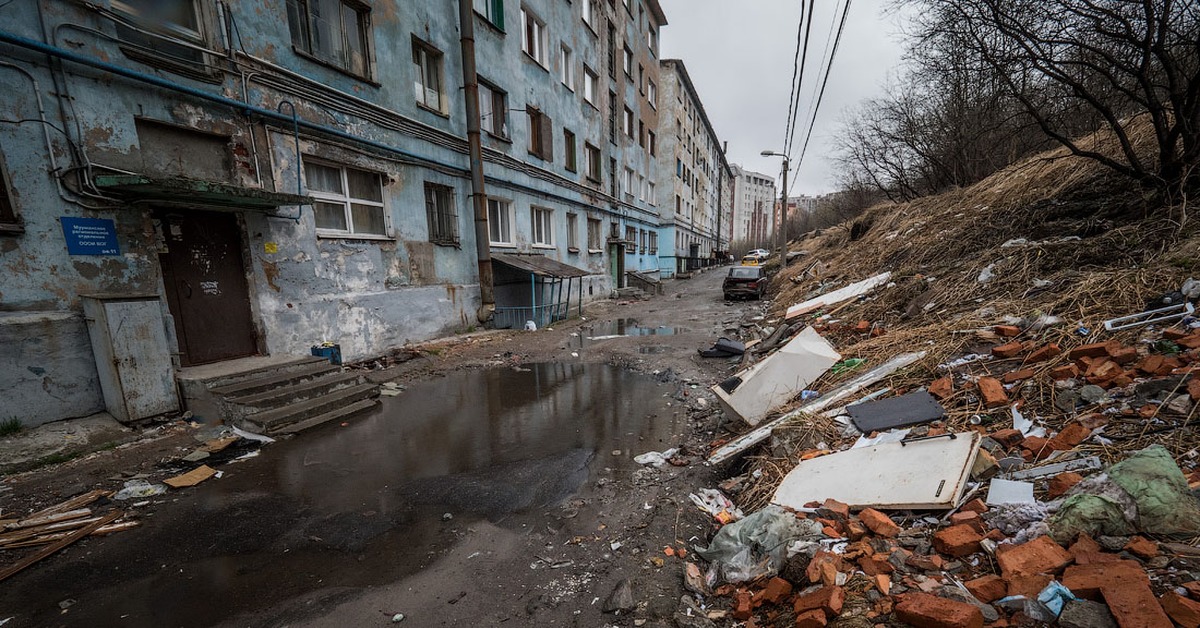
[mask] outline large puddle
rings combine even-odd
[[[580,327],[579,337],[575,339],[574,346],[579,347],[586,346],[592,342],[614,338],[633,336],[669,336],[687,332],[687,328],[663,325],[644,324],[634,319],[626,318],[616,319],[617,320],[599,322]]]
[[[509,515],[549,506],[590,488],[589,481],[601,467],[633,468],[632,456],[676,442],[677,418],[652,377],[601,365],[542,364],[518,370],[461,371],[411,387],[399,397],[385,398],[379,410],[341,425],[331,424],[266,447],[259,458],[222,467],[225,477],[167,497],[179,502],[159,506],[141,529],[90,542],[9,580],[0,591],[0,618],[17,615],[12,625],[111,625],[142,626],[211,625],[318,589],[357,588],[392,582],[427,566],[438,550],[454,540],[447,530],[484,518],[502,522]],[[75,600],[61,615],[59,602]]]

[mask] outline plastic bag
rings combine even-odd
[[[813,521],[799,519],[793,514],[777,506],[771,505],[738,521],[726,525],[716,534],[707,548],[697,548],[696,553],[712,563],[712,567],[726,582],[742,582],[777,574],[786,559],[788,545],[794,541],[809,537],[816,539],[822,536],[821,525]]]

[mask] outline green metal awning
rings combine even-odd
[[[209,206],[258,210],[272,210],[282,206],[311,205],[312,198],[300,195],[274,192],[222,183],[178,178],[154,178],[142,175],[97,175],[93,183],[107,194],[131,201],[170,205]]]

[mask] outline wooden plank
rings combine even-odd
[[[123,511],[116,510],[102,516],[100,520],[72,532],[60,540],[0,571],[0,582],[1,582],[34,564],[52,555],[87,536],[98,529],[116,520],[124,515]]]
[[[63,538],[70,534],[67,532],[57,532],[48,534],[38,535],[16,542],[0,546],[0,549],[15,549],[27,547],[34,547],[48,544]],[[140,521],[127,521],[103,526],[95,530],[88,536],[103,536],[140,526]]]
[[[36,536],[44,534],[69,530],[85,526],[99,519],[99,517],[91,517],[80,519],[74,519],[31,528],[23,529],[0,535],[0,545],[6,545],[12,542],[23,540],[32,536]]]
[[[15,524],[8,526],[8,529],[16,530],[37,527],[68,520],[87,517],[92,515],[92,510],[85,508],[65,512],[48,514],[24,519]]]
[[[111,492],[103,489],[98,489],[72,498],[53,506],[44,509],[34,513],[23,519],[29,519],[62,512],[79,509],[111,494]]]

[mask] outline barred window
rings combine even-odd
[[[449,186],[425,182],[425,195],[429,236],[429,241],[440,245],[459,246],[459,233],[454,190]]]

